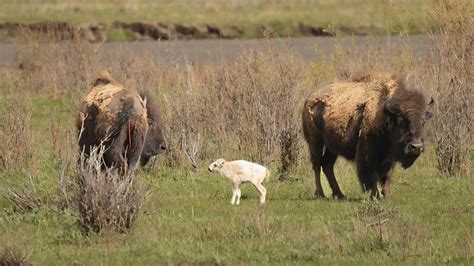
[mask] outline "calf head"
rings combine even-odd
[[[403,168],[407,168],[411,166],[424,149],[424,139],[425,135],[424,128],[425,123],[432,117],[432,113],[429,110],[434,103],[433,99],[427,104],[422,94],[416,91],[408,91],[400,95],[396,95],[385,102],[384,107],[385,113],[388,115],[391,126],[391,140],[394,147],[397,159],[401,162]]]
[[[217,160],[210,164],[208,168],[209,171],[212,172],[217,171],[222,168],[222,167],[225,163],[226,161],[223,159],[217,159]]]
[[[167,147],[163,132],[161,119],[159,110],[157,105],[156,105],[148,94],[144,94],[140,96],[146,100],[147,117],[148,125],[148,130],[146,135],[145,142],[140,161],[142,165],[146,165],[152,156],[156,156],[163,153],[167,150]]]

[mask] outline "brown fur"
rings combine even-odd
[[[324,86],[306,98],[302,115],[304,135],[309,147],[316,183],[316,196],[325,197],[320,182],[320,172],[321,168],[327,177],[335,197],[344,197],[335,178],[333,169],[336,159],[340,155],[351,161],[356,161],[359,179],[364,189],[370,189],[373,196],[378,196],[377,179],[384,184],[383,194],[388,196],[392,170],[396,162],[401,162],[404,168],[411,166],[418,156],[423,146],[423,122],[429,118],[430,114],[426,112],[428,107],[423,96],[420,92],[407,89],[401,79],[391,75],[380,73],[359,74],[346,81],[340,81]]]
[[[142,166],[147,164],[151,157],[158,155],[166,151],[167,147],[162,128],[162,122],[159,108],[150,95],[146,92],[141,92],[140,95],[142,98],[146,100],[146,105],[149,128],[145,144],[140,161]]]
[[[110,73],[106,71],[101,74],[93,83],[92,87],[88,95],[86,95],[80,107],[79,114],[77,118],[76,126],[80,135],[79,144],[82,151],[88,156],[93,146],[97,146],[102,143],[106,149],[104,156],[104,161],[106,166],[119,168],[122,172],[128,174],[134,171],[141,156],[143,151],[149,129],[149,125],[152,119],[148,117],[148,113],[146,99],[142,98],[136,91],[125,88],[111,77]]]

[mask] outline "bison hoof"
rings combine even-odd
[[[323,192],[315,192],[315,197],[316,199],[320,199],[325,198],[325,196]]]
[[[333,193],[332,197],[335,199],[342,200],[346,200],[346,196],[341,193]]]
[[[390,191],[386,191],[384,190],[383,189],[382,194],[384,197],[385,198],[386,198],[390,197],[392,193]]]

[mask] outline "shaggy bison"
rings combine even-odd
[[[111,77],[110,73],[105,71],[93,83],[91,91],[85,97],[81,105],[76,125],[78,130],[80,147],[86,156],[90,156],[91,148],[101,144],[105,145],[104,162],[107,167],[118,167],[124,175],[134,172],[139,160],[143,166],[149,161],[150,157],[164,152],[166,148],[162,131],[159,111],[149,95],[144,93],[140,95],[136,91],[127,89]]]
[[[309,147],[310,155],[315,175],[316,189],[315,193],[316,197],[324,197],[320,179],[320,168],[324,172],[335,197],[344,198],[336,180],[333,168],[337,158],[340,155],[351,161],[355,161],[359,180],[364,190],[371,190],[371,197],[379,197],[377,182],[382,182],[382,194],[386,197],[390,195],[390,179],[396,162],[400,162],[403,168],[408,168],[413,164],[423,150],[424,146],[424,124],[433,115],[427,110],[433,103],[433,99],[428,105],[420,91],[406,89],[402,79],[386,74],[362,74],[345,81],[339,81],[322,87],[307,98],[305,102],[302,117],[304,135]]]

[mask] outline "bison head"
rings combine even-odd
[[[146,165],[152,156],[155,156],[165,152],[167,147],[163,132],[161,118],[158,106],[154,102],[150,96],[150,95],[146,93],[142,93],[141,96],[142,98],[146,99],[147,118],[148,124],[148,129],[143,150],[140,161],[142,166]]]
[[[395,149],[397,158],[401,163],[404,168],[410,167],[422,152],[424,148],[424,128],[425,122],[429,120],[432,116],[432,114],[429,110],[434,102],[432,98],[429,104],[427,104],[422,94],[415,91],[410,91],[401,95],[396,95],[386,101],[384,105],[385,112],[388,115],[391,126],[391,139]]]

